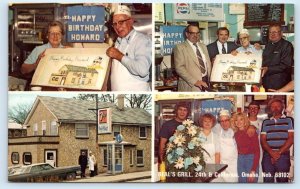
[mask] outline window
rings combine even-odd
[[[23,163],[24,165],[28,165],[32,164],[32,156],[30,152],[24,152],[23,155]]]
[[[113,125],[113,133],[115,138],[118,134],[120,134],[121,130],[121,126],[117,125]]]
[[[50,127],[50,135],[58,135],[58,129],[57,122],[56,121],[52,121]]]
[[[106,166],[108,165],[107,158],[107,149],[103,149],[103,165]]]
[[[19,153],[17,152],[12,152],[11,156],[11,160],[13,164],[19,164]]]
[[[38,126],[36,122],[33,126],[33,136],[37,136],[38,134]]]
[[[146,127],[139,127],[139,137],[142,138],[146,138],[147,137],[146,132]]]
[[[46,134],[46,122],[44,119],[42,122],[42,135],[45,136]]]
[[[144,164],[143,150],[137,150],[136,160],[137,162],[137,166],[143,166]]]
[[[76,123],[75,126],[76,133],[76,137],[81,138],[88,138],[89,136],[89,131],[88,124],[82,124]]]
[[[134,163],[134,150],[133,149],[129,151],[130,155],[130,165],[132,166]]]

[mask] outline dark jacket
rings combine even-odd
[[[263,52],[263,59],[262,66],[264,67],[268,67],[268,70],[262,80],[263,85],[266,90],[269,89],[279,89],[284,86],[290,81],[291,81],[291,76],[294,63],[294,51],[293,46],[289,41],[282,39],[281,40],[275,43],[273,43],[269,42],[266,46]]]
[[[218,40],[216,40],[216,41],[208,45],[207,46],[208,51],[211,62],[212,62],[212,58],[213,60],[216,56],[217,55],[219,54],[217,43]],[[238,48],[238,44],[237,46],[234,42],[227,42],[227,54],[229,54],[234,50]]]
[[[80,155],[78,160],[78,164],[84,167],[86,167],[88,162],[87,156],[85,155]]]

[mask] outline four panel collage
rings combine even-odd
[[[207,3],[8,3],[8,53],[8,152],[7,156],[8,182],[37,182],[92,183],[225,183],[294,183],[294,48],[295,44],[294,21],[295,9],[293,4]]]

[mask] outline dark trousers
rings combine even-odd
[[[81,178],[86,177],[85,174],[86,166],[81,166]]]
[[[271,156],[267,153],[265,151],[263,156],[262,163],[262,168],[265,175],[264,176],[264,182],[269,183],[274,183],[274,182],[276,178],[276,182],[288,182],[289,177],[290,165],[291,165],[290,160],[290,156],[289,152],[282,153],[280,157],[273,165],[271,161]]]

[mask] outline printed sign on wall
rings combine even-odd
[[[67,8],[67,16],[64,17],[67,19],[67,42],[104,42],[104,28],[105,14],[104,7],[98,6],[73,6]]]
[[[106,108],[108,109],[99,109],[98,112],[98,134],[106,133],[110,133],[112,131],[111,127],[112,121],[112,113],[111,108]]]
[[[221,3],[190,3],[192,4],[186,3],[175,3],[177,4],[173,4],[173,8],[174,20],[196,21],[224,21],[224,15],[223,4]]]
[[[225,109],[231,112],[232,105],[231,101],[227,100],[205,100],[201,102],[201,114],[208,113],[210,113],[214,115],[215,116],[217,116],[221,110]]]
[[[184,42],[184,31],[185,27],[183,26],[161,26],[161,30],[163,38],[163,55],[168,55],[172,54],[173,49],[176,45],[177,44]]]

